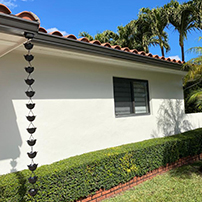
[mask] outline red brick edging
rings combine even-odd
[[[84,199],[78,200],[76,201],[79,202],[97,202],[109,197],[113,197],[112,196],[121,192],[129,189],[147,180],[149,180],[158,175],[166,172],[174,168],[176,168],[202,159],[202,152],[201,154],[193,156],[190,156],[182,158],[171,164],[167,164],[164,168],[163,166],[151,171],[144,175],[140,177],[135,177],[129,181],[123,184],[120,183],[120,184],[108,190],[105,190],[101,189],[98,191],[93,195],[91,195]]]

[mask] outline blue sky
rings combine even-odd
[[[41,26],[50,31],[57,30],[61,31],[64,35],[69,34],[73,34],[77,37],[80,32],[85,31],[89,32],[89,34],[94,35],[98,32],[102,32],[105,30],[111,30],[115,32],[117,31],[117,26],[122,25],[124,26],[132,20],[137,18],[138,13],[140,8],[145,7],[154,8],[158,6],[162,6],[171,0],[144,0],[140,1],[136,0],[73,0],[6,0],[0,0],[0,3],[7,5],[13,14],[16,14],[23,11],[31,11],[36,14],[39,18],[41,22]],[[171,25],[167,31],[169,35],[169,43],[172,49],[166,54],[166,58],[172,56],[178,59],[181,58],[181,54],[179,45],[178,41],[179,39],[177,31],[175,31]],[[198,42],[199,36],[202,36],[202,32],[196,31],[198,32],[191,32],[188,36],[188,40],[185,41],[185,51],[191,47],[198,46],[202,46],[202,42]],[[161,55],[160,48],[158,47],[150,47],[150,53],[155,54]],[[186,52],[185,58],[188,60],[196,56]],[[183,0],[179,0],[180,3],[184,2]]]

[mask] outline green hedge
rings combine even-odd
[[[38,194],[34,197],[35,201],[51,202],[64,201],[73,201],[94,193],[101,188],[108,189],[114,186],[128,181],[135,176],[141,176],[149,171],[173,162],[182,157],[191,156],[202,153],[202,128],[173,136],[161,138],[157,138],[136,143],[129,144],[112,148],[84,154],[79,156],[72,157],[52,164],[39,167],[36,172],[38,179],[36,186],[39,190]],[[30,174],[28,170],[23,171],[0,176],[0,201],[7,202],[32,201],[27,192],[31,185],[26,181]]]

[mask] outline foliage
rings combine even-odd
[[[188,102],[190,104],[194,104],[194,106],[198,112],[199,111],[202,112],[202,87],[201,89],[197,89],[197,90],[191,92],[189,97]]]
[[[36,172],[38,179],[36,186],[39,190],[38,194],[35,197],[35,201],[73,201],[89,195],[102,188],[106,189],[106,190],[121,183],[127,182],[135,176],[141,176],[145,174],[149,171],[165,165],[174,162],[180,158],[201,153],[202,151],[202,129],[198,129],[173,136],[153,139],[121,146],[93,152],[69,158],[52,164],[39,167]],[[28,176],[30,174],[28,170],[23,171],[0,176],[0,201],[4,202],[9,201],[15,202],[16,201],[30,201],[30,197],[26,194],[30,186],[27,181]]]
[[[108,30],[105,31],[101,33],[96,34],[95,36],[95,40],[98,40],[102,43],[110,43],[111,45],[115,45],[117,40],[119,37],[117,34],[112,31]]]
[[[186,3],[181,4],[177,1],[172,0],[171,2],[167,4],[167,7],[169,7],[169,21],[179,33],[179,44],[181,48],[182,56],[182,61],[185,61],[184,50],[184,40],[187,39],[187,33],[193,30],[199,30],[202,28],[201,25],[201,9],[199,9],[198,4],[195,3],[198,1],[190,1]]]
[[[132,49],[136,49],[139,51],[143,51],[147,53],[149,52],[149,47],[150,45],[154,45],[153,39],[153,35],[151,31],[151,29],[149,25],[149,22],[142,18],[138,18],[138,20],[134,20],[129,23],[124,27],[123,26],[122,31],[125,35],[126,32],[129,37],[130,41],[130,43],[123,44],[129,47]],[[124,41],[124,36],[122,33],[122,41]],[[128,28],[129,26],[130,30]],[[129,31],[132,30],[131,32]]]
[[[202,193],[201,195],[202,186],[201,179],[202,181],[202,176],[199,169],[202,164],[202,160],[189,165],[184,166],[170,171],[162,175],[157,176],[151,180],[144,182],[133,189],[127,191],[110,199],[105,200],[102,202],[140,202],[138,201],[145,202],[160,202],[170,201],[181,202],[202,201]]]
[[[186,112],[190,113],[191,112],[202,112],[202,47],[198,46],[200,47],[194,47],[188,50],[197,54],[198,54],[198,57],[192,59],[186,63],[186,67],[187,65],[189,67],[189,71],[187,75],[185,76],[184,81],[184,88],[185,100]],[[201,40],[201,37],[198,39]]]
[[[85,37],[89,40],[92,41],[93,39],[93,38],[89,33],[84,31],[85,32],[81,32],[80,31],[79,36],[84,37]]]
[[[173,25],[175,30],[179,31],[179,44],[181,48],[182,54],[182,61],[186,60],[185,59],[184,54],[184,40],[187,39],[187,33],[193,30],[202,30],[202,4],[201,0],[191,0],[187,2],[181,4],[175,0],[171,0],[171,3],[166,4],[162,7],[152,8],[154,9],[146,8],[141,8],[138,17],[138,19],[130,21],[129,23],[124,26],[117,26],[117,33],[112,31],[108,30],[98,33],[93,37],[86,32],[82,32],[78,35],[81,36],[86,37],[90,40],[99,40],[102,44],[107,42],[113,45],[119,45],[122,47],[127,47],[131,49],[137,49],[138,51],[142,51],[149,52],[149,48],[151,45],[156,46],[160,46],[162,56],[165,56],[164,49],[167,53],[170,49],[168,41],[168,34],[164,30],[169,24]]]
[[[165,56],[164,52],[164,48],[165,48],[167,53],[170,49],[170,47],[168,43],[168,34],[164,31],[165,27],[167,27],[169,21],[168,20],[168,7],[164,6],[165,7],[158,7],[150,10],[149,8],[143,8],[140,10],[139,19],[143,19],[143,21],[146,21],[148,25],[148,30],[150,30],[152,37],[150,38],[152,42],[152,45],[159,45],[161,49],[162,55],[163,56]],[[141,22],[140,24],[142,24]]]

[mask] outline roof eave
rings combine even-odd
[[[176,63],[171,62],[160,59],[150,57],[142,55],[140,55],[115,49],[110,48],[98,45],[84,42],[72,39],[65,38],[48,34],[46,33],[39,32],[35,38],[33,40],[34,43],[39,45],[56,47],[62,49],[66,49],[93,54],[97,55],[98,54],[104,56],[128,60],[137,62],[144,63],[161,66],[161,67],[165,68],[178,70],[182,70],[182,64]]]
[[[0,13],[0,31],[4,32],[5,33],[12,34],[20,36],[24,36],[24,33],[27,32],[32,33],[36,36],[38,32],[39,26],[39,22],[35,21],[32,21],[17,17],[13,15],[7,15],[3,13]]]
[[[146,56],[123,51],[102,46],[72,39],[62,37],[48,34],[42,32],[38,32],[39,28],[39,22],[25,19],[12,15],[7,15],[3,13],[0,13],[0,31],[5,33],[12,34],[20,36],[24,36],[26,32],[34,34],[33,42],[40,45],[47,46],[56,47],[60,49],[65,49],[77,51],[92,54],[105,56],[122,59],[141,63],[145,63],[153,65],[157,65],[164,68],[178,70],[182,70],[182,64],[176,63],[171,62],[156,58]]]

